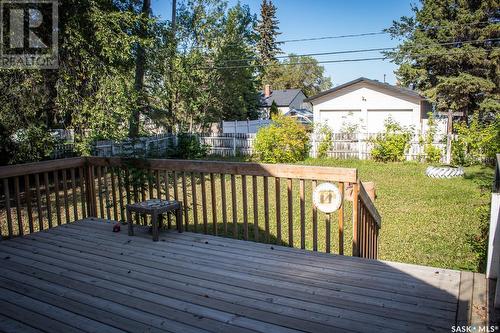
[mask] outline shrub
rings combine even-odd
[[[468,126],[465,122],[461,122],[454,125],[456,133],[455,139],[452,142],[452,163],[459,165],[466,166],[482,162],[483,159],[489,159],[494,160],[496,153],[500,152],[500,115],[496,115],[494,119],[490,121],[481,121],[476,113],[472,118]]]
[[[273,117],[271,125],[262,128],[258,131],[255,139],[254,148],[255,153],[260,161],[270,163],[291,163],[303,160],[307,157],[310,149],[308,132],[304,126],[296,122],[293,118],[278,115]]]
[[[197,135],[188,133],[177,133],[177,145],[168,153],[169,157],[184,159],[196,159],[206,157],[208,150],[206,146],[201,143],[199,138]]]
[[[317,154],[319,158],[323,158],[328,157],[328,153],[333,149],[333,133],[331,129],[326,125],[320,125],[316,132],[318,133],[321,139],[321,141],[319,142]]]
[[[374,138],[370,140],[374,146],[371,152],[372,158],[377,161],[381,161],[385,162],[392,161],[403,161],[405,158],[405,154],[408,150],[411,137],[411,132],[408,128],[403,127],[389,117],[385,122],[385,132],[379,134]]]

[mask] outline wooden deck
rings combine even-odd
[[[162,232],[158,243],[151,242],[151,235],[128,236],[124,227],[120,233],[111,233],[111,223],[94,220],[84,220],[0,243],[0,331],[11,332],[199,332],[203,331],[220,332],[326,332],[345,331],[368,332],[404,332],[450,331],[452,325],[485,322],[486,316],[486,281],[483,275],[435,268],[311,252],[289,248],[191,233]]]

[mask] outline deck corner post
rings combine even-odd
[[[359,181],[353,184],[353,228],[352,251],[352,256],[360,257],[359,231],[360,218],[359,209]]]

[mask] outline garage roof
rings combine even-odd
[[[398,86],[391,85],[387,83],[383,83],[376,80],[369,79],[364,77],[359,78],[348,82],[328,90],[322,92],[316,95],[311,97],[304,100],[306,102],[310,102],[316,99],[331,93],[334,92],[339,91],[350,86],[361,82],[365,82],[370,84],[375,85],[381,88],[393,91],[404,94],[408,96],[419,98],[425,100],[425,98],[417,92],[413,90],[406,88]]]

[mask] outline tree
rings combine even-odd
[[[301,89],[308,96],[312,96],[320,92],[331,88],[332,84],[330,78],[324,76],[324,67],[319,65],[316,59],[306,56],[298,56],[290,53],[289,57],[278,65],[270,66],[267,70],[267,79],[266,83],[271,85],[275,89],[292,89],[296,88]]]
[[[438,111],[460,111],[465,113],[464,120],[474,113],[478,113],[481,120],[490,122],[494,117],[494,113],[500,111],[500,96],[499,81],[500,55],[499,46],[498,35],[500,14],[498,10],[498,1],[493,0],[475,1],[458,0],[452,1],[421,0],[421,6],[412,7],[416,17],[403,17],[387,30],[393,37],[403,39],[398,49],[387,54],[399,67],[396,73],[398,78],[403,85],[420,91],[435,102]]]
[[[142,112],[144,114],[147,109],[147,99],[145,95],[144,86],[145,65],[146,59],[146,54],[144,46],[140,42],[137,43],[135,64],[135,75],[134,88],[137,100],[136,104],[132,111],[129,128],[129,137],[137,137],[139,134],[140,116]],[[148,33],[148,20],[151,14],[151,0],[142,0],[141,21],[139,22],[138,33],[139,38],[146,38]]]
[[[256,37],[254,32],[255,18],[251,15],[249,7],[238,4],[229,10],[222,24],[222,39],[220,47],[215,58],[216,67],[220,67],[213,75],[217,84],[215,88],[215,93],[220,102],[220,106],[217,110],[213,110],[215,115],[219,115],[218,121],[225,119],[236,120],[253,119],[257,119],[259,106],[259,93],[257,87],[257,83],[253,68],[244,66],[234,66],[234,63],[227,60],[240,59],[255,59],[256,55],[253,51],[253,47]]]
[[[256,27],[256,30],[259,36],[257,44],[257,49],[262,67],[261,77],[265,80],[266,66],[277,61],[276,57],[281,51],[279,45],[281,44],[275,39],[280,35],[279,28],[279,22],[276,17],[276,8],[272,1],[273,0],[262,0],[260,19]]]

